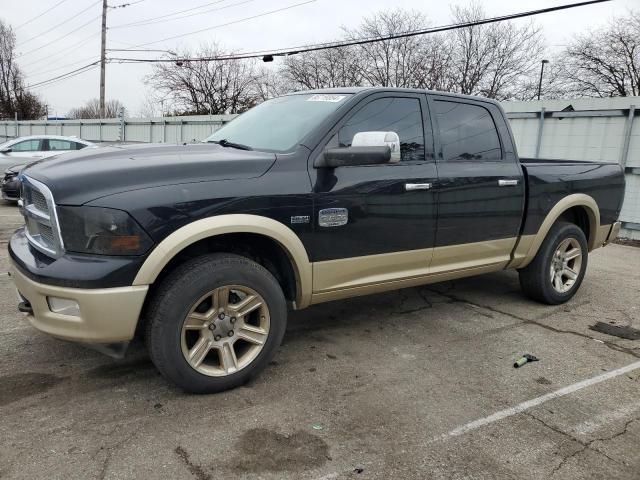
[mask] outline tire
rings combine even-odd
[[[554,305],[561,304],[572,298],[579,288],[586,272],[588,255],[587,241],[582,230],[574,224],[562,221],[553,225],[546,237],[532,262],[524,268],[519,271],[520,284],[524,294],[530,298],[539,302]],[[556,283],[559,272],[565,271],[573,276],[577,272],[576,278],[571,278],[562,273],[559,283]],[[579,249],[579,257],[568,260],[565,265],[562,259],[577,254]],[[554,257],[559,249],[565,249],[566,244],[568,249],[558,257]]]
[[[275,353],[282,340],[286,328],[287,314],[286,302],[281,287],[271,273],[259,264],[239,255],[227,254],[210,254],[190,260],[169,274],[156,291],[146,311],[145,342],[152,361],[163,376],[187,392],[198,393],[213,393],[233,388],[243,384],[263,370]],[[249,314],[241,315],[252,308]]]

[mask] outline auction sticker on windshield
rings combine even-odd
[[[329,102],[336,103],[342,101],[346,97],[345,95],[325,94],[315,94],[307,99],[307,101],[322,102]]]

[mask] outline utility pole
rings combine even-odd
[[[100,117],[103,118],[105,117],[105,75],[106,53],[106,33],[107,11],[108,7],[107,0],[103,0],[102,20],[101,43],[101,52],[100,85]]]
[[[537,96],[537,100],[540,100],[543,76],[544,68],[545,64],[549,63],[549,61],[545,59],[544,58],[541,62],[541,68],[539,80],[538,91]]]

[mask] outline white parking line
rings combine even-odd
[[[488,416],[468,423],[452,430],[447,433],[434,438],[429,443],[445,440],[449,438],[459,436],[481,427],[518,414],[551,400],[573,393],[577,391],[627,373],[640,368],[640,360],[629,365],[593,377],[544,395],[521,403],[513,407],[500,411]]]

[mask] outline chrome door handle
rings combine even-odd
[[[518,185],[519,181],[520,180],[514,179],[502,179],[498,180],[498,185],[502,187],[503,186],[514,186]]]
[[[431,188],[432,184],[430,183],[409,183],[405,184],[405,191],[423,190],[427,190]]]

